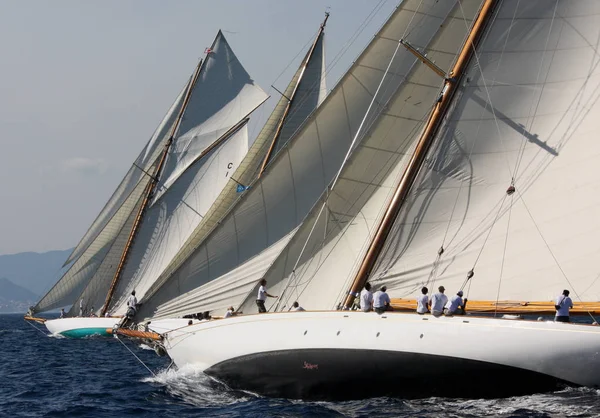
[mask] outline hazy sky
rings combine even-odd
[[[218,29],[222,29],[231,46],[246,69],[262,88],[272,95],[266,109],[257,111],[251,135],[256,136],[260,121],[266,118],[278,95],[270,86],[283,90],[317,30],[327,8],[332,13],[326,28],[327,82],[330,90],[397,5],[398,0],[183,0],[173,1],[141,0],[54,1],[0,0],[0,50],[2,54],[0,79],[0,254],[70,248],[76,244],[104,205],[188,78],[205,48],[211,44]],[[352,44],[353,36],[374,9],[375,14]]]

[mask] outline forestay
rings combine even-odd
[[[600,39],[600,3],[594,0],[520,1],[508,0],[501,2],[476,56],[469,66],[464,85],[411,194],[395,224],[373,275],[378,282],[386,283],[392,297],[414,297],[423,284],[432,288],[442,284],[453,294],[466,283],[465,291],[470,299],[531,301],[550,300],[568,287],[583,301],[600,301],[596,256],[600,250],[600,218],[596,215],[600,197],[598,190],[600,143],[597,138],[600,115],[600,74],[598,50]],[[475,275],[467,282],[466,275],[473,267]],[[507,194],[513,178],[515,193]]]
[[[163,304],[179,297],[184,300],[187,293],[238,267],[281,239],[300,224],[335,175],[354,137],[365,135],[365,130],[358,131],[363,118],[367,127],[379,116],[382,106],[373,106],[367,115],[367,111],[397,45],[381,35],[387,33],[402,34],[413,13],[415,3],[408,2],[398,8],[322,104],[284,148],[277,155],[260,178],[208,237],[154,295],[146,301],[142,316],[174,316],[184,313],[196,311],[202,307],[199,303],[182,304],[170,303],[171,309],[159,309]],[[229,304],[238,305],[242,300],[220,300],[222,310]],[[248,294],[254,286],[248,286]]]
[[[334,309],[343,297],[343,291],[347,288],[363,258],[388,203],[411,156],[424,124],[441,90],[444,80],[398,43],[401,39],[422,51],[441,68],[450,68],[463,43],[472,19],[479,7],[480,0],[461,1],[467,17],[466,21],[456,1],[436,2],[402,2],[404,13],[396,16],[396,23],[380,34],[381,39],[399,48],[381,85],[380,93],[374,102],[380,109],[378,117],[369,124],[369,133],[357,146],[332,189],[325,193],[289,244],[265,276],[268,282],[270,292],[282,296],[275,303],[274,310],[288,310],[296,300],[306,309]],[[255,296],[251,293],[242,309],[249,310]]]

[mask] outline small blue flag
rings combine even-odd
[[[237,186],[236,192],[239,193],[240,193],[250,188],[250,186],[246,186],[239,184]]]

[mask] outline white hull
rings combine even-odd
[[[319,398],[350,398],[358,396],[347,386],[357,386],[364,395],[378,395],[376,381],[395,382],[395,391],[381,385],[381,395],[393,393],[409,396],[459,396],[465,387],[464,397],[471,395],[493,397],[497,394],[508,395],[550,389],[562,383],[594,387],[600,386],[600,327],[558,323],[457,316],[436,318],[430,315],[400,314],[341,312],[302,312],[249,315],[198,323],[166,333],[164,346],[177,366],[192,364],[236,387],[275,396]],[[343,380],[355,377],[355,382],[346,386],[343,393],[335,395],[326,384],[343,384]],[[302,379],[308,380],[310,387],[303,387]],[[418,381],[426,375],[429,382]],[[474,391],[466,390],[468,382]]]
[[[45,326],[51,334],[57,335],[61,335],[72,338],[80,338],[95,335],[110,336],[105,330],[112,328],[120,322],[122,318],[104,317],[72,317],[68,318],[62,318],[45,321]]]

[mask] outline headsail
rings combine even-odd
[[[564,288],[570,288],[583,301],[600,301],[598,268],[594,255],[600,252],[597,181],[599,167],[595,158],[600,151],[596,135],[600,112],[600,75],[598,51],[600,3],[593,1],[503,1],[468,72],[467,79],[430,156],[403,210],[398,217],[372,278],[387,284],[393,297],[414,296],[421,285],[437,286],[442,284],[451,292],[464,286],[470,299],[529,301],[551,299]],[[472,268],[475,275],[467,281],[467,274]],[[510,195],[511,184],[516,190]]]
[[[478,10],[479,0],[462,1],[462,11],[455,1],[410,3],[403,1],[399,14],[391,21],[398,25],[379,36],[398,47],[381,86],[381,93],[375,102],[384,109],[370,121],[368,133],[357,145],[334,186],[322,196],[287,247],[265,275],[271,292],[281,296],[273,307],[278,310],[288,310],[294,301],[298,301],[307,309],[331,309],[335,308],[364,255],[373,237],[374,231],[413,152],[419,136],[443,85],[444,79],[418,60],[410,51],[399,44],[401,40],[417,47],[439,66],[449,68],[461,47],[473,16]],[[250,310],[255,296],[253,291],[240,309]],[[468,14],[467,22],[463,17],[463,11]]]

